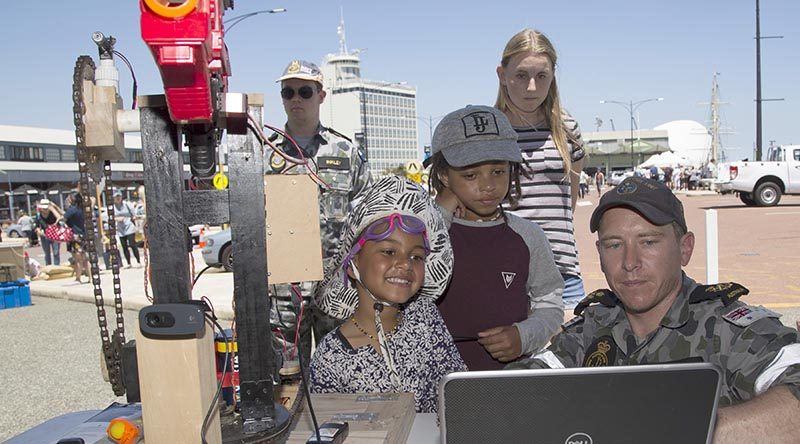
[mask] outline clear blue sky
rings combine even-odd
[[[349,49],[362,48],[362,76],[376,80],[405,82],[418,88],[418,111],[420,118],[437,117],[467,104],[493,104],[497,85],[495,69],[507,38],[524,27],[535,27],[548,34],[559,52],[558,80],[563,103],[586,131],[594,131],[596,115],[605,121],[600,130],[611,130],[610,119],[619,131],[629,129],[628,112],[618,105],[598,103],[603,99],[625,101],[664,96],[665,101],[645,104],[640,109],[641,128],[650,128],[671,120],[688,119],[707,124],[713,72],[720,72],[723,123],[734,132],[723,139],[732,159],[750,156],[755,142],[755,0],[620,0],[564,2],[505,1],[477,2],[440,0],[387,2],[343,0],[236,0],[235,9],[226,11],[225,19],[258,10],[285,7],[288,13],[256,16],[237,25],[226,37],[232,63],[231,92],[265,92],[265,121],[279,125],[285,121],[275,80],[291,58],[304,58],[320,63],[325,54],[338,51],[337,29],[340,6],[344,11]],[[118,49],[134,64],[141,94],[155,94],[163,91],[154,61],[140,37],[138,2],[133,0],[96,1],[49,1],[6,2],[0,17],[0,46],[4,60],[0,76],[0,124],[71,129],[71,82],[75,59],[81,54],[98,55],[89,35],[96,30],[116,36]],[[762,40],[763,97],[786,99],[764,104],[764,147],[771,139],[780,144],[800,143],[798,128],[800,29],[800,0],[761,0],[761,35],[784,35],[783,39]],[[122,96],[130,107],[130,76],[120,63]],[[428,143],[428,123],[419,122],[420,143]]]

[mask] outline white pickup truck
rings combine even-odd
[[[765,161],[739,161],[721,165],[717,182],[717,186],[722,193],[737,191],[741,201],[747,205],[768,206],[777,205],[783,194],[800,194],[800,145],[785,145],[770,148]]]

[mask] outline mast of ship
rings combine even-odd
[[[720,135],[721,121],[720,117],[719,86],[717,79],[719,73],[715,71],[713,78],[710,107],[711,105],[711,119],[709,132],[711,137],[711,144],[709,154],[706,163],[710,161],[717,163],[723,162],[725,158],[721,145]]]

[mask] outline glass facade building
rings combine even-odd
[[[360,61],[356,53],[344,55],[329,55],[322,66],[327,97],[321,108],[320,116],[322,123],[351,138],[365,148],[373,176],[381,176],[396,168],[404,165],[410,161],[419,159],[416,99],[416,88],[400,83],[374,81],[361,78]]]

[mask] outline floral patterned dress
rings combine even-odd
[[[323,338],[315,352],[310,365],[310,390],[315,393],[369,393],[414,392],[416,412],[427,413],[437,412],[438,384],[444,375],[456,371],[467,371],[466,367],[433,301],[427,298],[419,298],[404,308],[401,322],[388,343],[401,380],[401,387],[394,387],[390,381],[388,370],[380,353],[371,346],[365,346],[354,349],[337,328]]]

